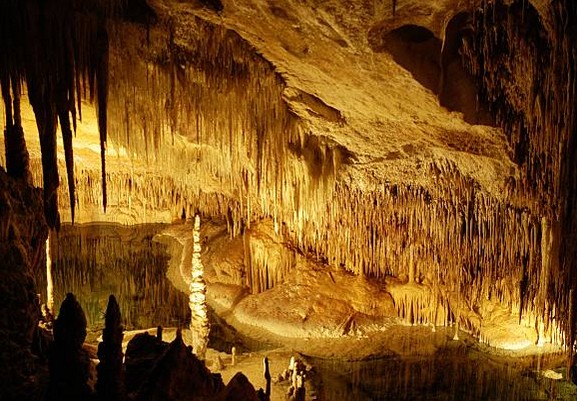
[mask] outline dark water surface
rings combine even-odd
[[[446,344],[431,355],[411,356],[396,356],[364,361],[341,361],[333,359],[310,358],[309,363],[314,366],[319,378],[319,398],[324,400],[361,401],[398,400],[472,401],[499,400],[577,400],[577,388],[565,380],[554,380],[544,377],[543,372],[546,368],[553,368],[565,378],[565,370],[562,366],[562,356],[558,355],[522,357],[509,357],[486,354],[464,342],[455,342],[448,340]]]
[[[82,306],[87,318],[89,331],[100,331],[104,326],[103,316],[110,294],[114,294],[120,306],[125,330],[141,329],[159,326],[184,327],[190,320],[187,295],[173,287],[166,277],[167,264],[170,258],[165,246],[153,240],[153,236],[166,226],[157,224],[149,224],[133,226],[125,226],[113,224],[84,224],[82,225],[64,225],[59,234],[51,237],[52,272],[54,285],[54,298],[56,311],[68,292],[74,293]]]

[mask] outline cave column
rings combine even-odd
[[[191,274],[189,304],[191,311],[191,320],[190,327],[192,340],[193,352],[199,359],[204,360],[206,353],[209,331],[209,325],[207,313],[206,296],[206,285],[203,277],[204,271],[201,259],[200,228],[200,216],[196,214],[193,231],[193,248],[191,268]]]

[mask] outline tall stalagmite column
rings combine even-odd
[[[47,288],[47,293],[46,306],[48,314],[54,314],[54,300],[53,287],[52,268],[52,264],[50,252],[50,235],[46,240],[46,266]]]
[[[191,311],[191,321],[190,325],[192,340],[193,352],[201,360],[205,359],[209,332],[209,325],[207,313],[206,296],[206,286],[203,278],[204,270],[201,259],[200,228],[200,217],[196,214],[195,219],[193,233],[193,250],[191,272],[189,304]]]
[[[97,400],[108,401],[122,401],[126,399],[124,383],[123,353],[122,349],[123,337],[123,327],[121,323],[121,315],[120,308],[114,295],[110,295],[105,316],[105,327],[103,331],[103,340],[98,346],[98,353],[99,363],[96,368],[97,372],[97,379],[96,386]]]

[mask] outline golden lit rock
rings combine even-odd
[[[19,23],[29,10],[13,4],[0,5],[0,80],[5,109],[1,117],[6,139],[0,162],[12,177],[44,188],[45,219],[53,229],[63,223],[164,224],[146,237],[167,260],[160,278],[187,297],[192,320],[175,322],[199,358],[209,363],[208,335],[227,337],[225,353],[237,345],[227,330],[287,342],[293,349],[324,357],[405,356],[406,343],[427,355],[474,346],[491,352],[544,353],[562,346],[568,353],[567,378],[575,377],[577,254],[574,239],[577,228],[576,73],[577,11],[571,0],[454,1],[450,0],[347,1],[245,0],[132,0],[118,10],[112,1],[93,0],[93,10],[67,0],[57,0],[63,14],[40,11],[33,18],[49,18],[27,33]],[[108,240],[90,242],[81,229],[78,241],[88,261],[86,272],[98,272],[97,266],[121,266],[122,261],[100,262],[130,252]],[[127,289],[126,300],[149,271],[143,268],[118,288]],[[62,255],[75,248],[68,238],[48,244],[58,250],[60,263],[71,261]],[[69,274],[71,287],[90,279],[76,265]],[[556,381],[559,373],[539,367],[533,376]],[[52,278],[46,271],[46,301],[50,306]],[[218,354],[220,370],[225,370],[228,354]],[[412,328],[415,338],[404,340],[404,333]]]

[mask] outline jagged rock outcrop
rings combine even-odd
[[[153,368],[139,390],[135,400],[140,401],[176,401],[186,399],[212,399],[224,386],[221,377],[210,372],[205,366],[184,343],[180,332],[178,332],[176,338],[167,348],[160,358],[156,360]]]
[[[168,347],[168,343],[164,342],[159,337],[151,336],[146,332],[141,334],[136,335],[127,345],[125,361],[126,373],[126,389],[129,394],[135,394],[150,374],[154,367],[156,362],[164,353]]]
[[[40,316],[40,305],[35,284],[35,275],[42,270],[45,262],[45,243],[48,232],[43,216],[41,191],[33,188],[25,183],[9,178],[4,170],[0,167],[0,350],[0,375],[2,384],[0,388],[0,400],[40,400],[43,392],[45,369],[32,351],[35,334]]]
[[[237,373],[225,387],[219,374],[213,374],[205,366],[192,352],[191,347],[184,344],[180,330],[171,344],[162,341],[158,336],[152,336],[146,332],[135,336],[128,344],[126,355],[126,386],[130,399],[148,401],[194,399],[216,401],[258,401],[257,394],[253,386],[241,372]]]

